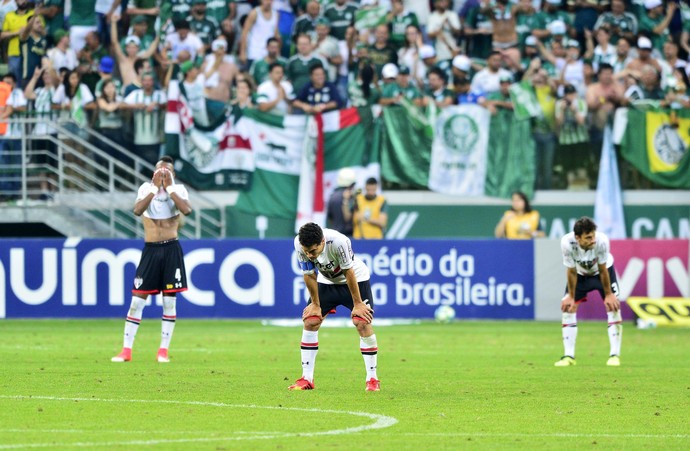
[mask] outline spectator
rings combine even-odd
[[[121,49],[126,53],[126,41],[129,36],[134,36],[138,38],[140,43],[140,48],[145,49],[149,48],[149,47],[155,38],[155,33],[149,33],[149,25],[145,16],[141,15],[137,15],[132,18],[130,23],[131,25],[131,33],[121,38],[120,43]],[[154,55],[155,57],[158,53],[157,51]]]
[[[45,37],[45,29],[42,17],[34,15],[29,20],[26,27],[23,28],[19,36],[22,61],[21,68],[21,81],[20,86],[25,86],[38,68],[42,67],[42,59],[47,55],[47,41]]]
[[[388,27],[385,25],[378,25],[375,30],[375,40],[373,44],[368,47],[367,53],[369,58],[376,69],[379,75],[383,66],[389,63],[398,64],[398,60],[397,53],[388,41],[389,36]]]
[[[588,109],[590,113],[590,140],[591,146],[594,156],[593,162],[593,167],[597,166],[600,159],[601,150],[603,143],[604,130],[607,124],[612,122],[614,113],[616,108],[621,105],[624,94],[623,86],[616,82],[613,76],[613,68],[610,64],[602,63],[597,74],[598,81],[589,85],[586,90],[586,101]],[[598,172],[593,170],[590,174],[591,180],[595,180],[596,172]]]
[[[554,116],[556,94],[555,83],[549,79],[548,73],[541,66],[541,61],[537,58],[531,60],[522,80],[523,87],[531,86],[541,110],[541,114],[533,119],[532,135],[535,142],[535,155],[536,159],[535,170],[535,188],[548,190],[552,188],[553,169],[557,138],[555,132],[555,114]]]
[[[70,36],[68,31],[63,30],[59,30],[53,35],[57,45],[48,51],[47,55],[51,63],[51,66],[57,70],[64,67],[71,71],[77,67],[78,63],[76,51],[70,46]]]
[[[409,46],[409,40],[407,35],[409,26],[413,26],[421,38],[421,32],[419,28],[419,22],[416,14],[405,8],[403,0],[391,0],[391,10],[387,16],[387,20],[390,28],[390,34],[389,43],[398,51],[405,46]],[[407,62],[401,62],[411,67]]]
[[[584,183],[588,185],[586,178],[586,169],[592,158],[589,146],[589,134],[587,129],[586,120],[588,111],[586,102],[579,96],[576,88],[569,84],[564,87],[564,97],[556,102],[555,117],[559,135],[559,150],[561,163],[568,180],[568,187],[574,189]]]
[[[112,81],[115,86],[116,93],[122,92],[122,82],[118,78],[114,78],[113,75],[114,66],[115,64],[113,59],[109,56],[104,56],[100,61],[98,69],[99,76],[100,78],[94,89],[94,94],[96,98],[101,97],[102,89],[103,84],[107,81]]]
[[[669,33],[669,25],[679,5],[674,2],[669,2],[665,14],[662,0],[645,0],[644,4],[647,14],[642,16],[639,23],[639,34],[646,35],[652,42],[653,49],[660,54],[663,50],[663,43],[668,39]]]
[[[107,48],[110,46],[110,29],[109,24],[115,11],[120,8],[121,0],[96,0],[95,5],[95,9],[97,21],[97,30],[96,32],[100,42]]]
[[[98,33],[94,31],[87,34],[85,39],[86,45],[77,53],[79,62],[79,69],[82,74],[82,81],[93,91],[95,91],[95,87],[100,78],[98,74],[98,70],[101,58],[109,55],[107,51],[101,44]]]
[[[561,85],[565,85],[570,84],[575,86],[581,96],[584,96],[585,90],[585,77],[584,62],[580,56],[580,49],[578,41],[574,39],[570,39],[566,47],[566,59],[564,64],[561,69],[560,80]]]
[[[499,80],[500,84],[499,87],[499,91],[490,93],[486,97],[483,103],[479,103],[489,110],[492,115],[496,115],[500,109],[512,111],[514,107],[510,97],[510,93],[509,89],[513,81],[512,76],[508,75],[502,75]]]
[[[528,198],[523,192],[517,191],[511,195],[511,209],[505,212],[495,229],[495,238],[520,239],[532,239],[538,237],[543,237],[544,233],[541,228],[539,213],[531,208]]]
[[[309,0],[306,4],[305,13],[299,16],[293,25],[292,36],[297,36],[301,34],[306,34],[311,37],[315,37],[316,22],[320,15],[320,5],[318,1],[314,0]]]
[[[471,83],[471,91],[476,92],[482,92],[486,94],[497,92],[500,88],[500,78],[503,76],[511,76],[510,72],[501,67],[502,55],[499,51],[492,51],[487,62],[487,66],[475,74]]]
[[[515,62],[519,61],[518,36],[516,28],[517,22],[517,18],[522,12],[520,4],[515,5],[510,3],[509,0],[497,0],[493,6],[490,6],[487,0],[482,5],[484,12],[490,20],[492,32],[492,49],[502,51],[506,58],[510,58]]]
[[[310,76],[310,82],[304,86],[294,101],[293,105],[308,114],[316,114],[342,108],[344,103],[339,94],[336,86],[334,83],[327,81],[325,68],[321,66],[312,66]]]
[[[138,82],[138,75],[135,66],[136,60],[148,60],[154,53],[158,47],[159,39],[158,34],[146,50],[141,51],[141,40],[135,35],[130,35],[125,38],[125,51],[122,50],[119,44],[119,40],[117,28],[117,24],[120,19],[120,16],[114,16],[111,21],[111,38],[112,36],[111,48],[115,56],[115,59],[118,65],[120,76],[125,87]]]
[[[240,113],[240,111],[246,108],[254,108],[255,106],[253,98],[253,91],[251,83],[247,79],[236,81],[235,97],[230,102],[232,109],[232,113],[236,118]]]
[[[96,0],[71,0],[71,11],[69,16],[70,34],[72,46],[76,51],[84,48],[86,35],[90,32],[94,31],[98,32],[98,22],[95,8]]]
[[[114,80],[111,78],[103,81],[101,94],[97,97],[98,111],[98,120],[97,131],[106,138],[118,145],[122,147],[126,146],[122,131],[124,125],[122,113],[123,101],[122,97],[118,94],[116,85]],[[123,155],[120,151],[104,141],[100,143],[99,148],[110,156],[126,164],[132,164],[131,160]]]
[[[123,107],[134,111],[134,149],[136,154],[150,163],[155,165],[160,155],[161,139],[160,131],[161,113],[167,110],[167,98],[163,91],[155,89],[153,72],[144,72],[141,78],[142,88],[134,90],[125,98]]]
[[[15,0],[0,0],[0,30],[2,28],[1,24],[4,24],[5,18],[9,12],[13,12],[17,10],[17,5]]]
[[[23,128],[21,123],[11,123],[6,126],[4,131],[0,136],[0,165],[5,169],[1,177],[4,179],[0,183],[0,191],[6,192],[6,199],[18,198],[20,187],[21,153],[21,138],[23,134]],[[6,106],[0,107],[0,119],[7,120],[26,110],[27,102],[22,90],[17,85],[17,79],[11,71],[2,77],[2,82],[10,86],[10,93],[5,105]]]
[[[662,86],[668,87],[670,79],[675,79],[674,73],[676,70],[680,70],[685,73],[687,64],[686,61],[679,58],[679,45],[674,40],[669,38],[663,45],[663,57],[660,61],[663,70],[662,77],[663,75]]]
[[[248,15],[243,27],[242,36],[239,43],[239,60],[242,66],[250,67],[253,61],[261,59],[265,57],[267,52],[265,44],[270,37],[274,37],[280,41],[280,36],[278,28],[278,12],[272,9],[273,0],[261,0],[260,5],[252,10]]]
[[[608,26],[602,26],[593,32],[585,30],[586,51],[583,59],[592,61],[593,70],[598,71],[600,64],[605,63],[611,65],[615,63],[617,55],[616,47],[610,43],[610,31]],[[593,35],[596,37],[597,44],[594,48],[593,38],[592,40]]]
[[[33,149],[38,155],[36,163],[42,166],[43,172],[39,173],[41,194],[39,199],[46,200],[51,199],[55,186],[54,176],[57,165],[57,156],[56,147],[53,140],[41,138],[51,134],[54,140],[58,135],[54,128],[47,125],[53,121],[52,112],[52,99],[57,87],[61,84],[56,71],[51,68],[38,67],[35,68],[34,73],[24,89],[25,99],[32,101],[34,114],[39,121],[32,131],[32,135],[38,139],[32,139]],[[40,78],[43,82],[43,86],[37,87]],[[50,173],[48,168],[52,168]]]
[[[520,67],[521,72],[527,69],[535,58],[539,59],[539,51],[537,47],[537,38],[533,36],[528,36],[525,40],[522,55]]]
[[[326,219],[328,228],[333,229],[351,238],[353,233],[353,224],[352,220],[353,216],[355,195],[354,188],[356,180],[356,175],[354,170],[350,168],[343,168],[339,170],[337,178],[337,187],[330,195],[327,205],[327,214]]]
[[[74,133],[80,135],[85,138],[89,136],[82,131],[88,124],[87,110],[92,110],[96,108],[93,95],[87,86],[81,82],[81,74],[76,70],[71,70],[65,77],[62,84],[57,88],[53,96],[52,101],[62,113],[62,119],[69,119],[73,120],[64,126]]]
[[[142,89],[142,82],[141,82],[143,74],[152,71],[151,65],[148,59],[137,59],[134,63],[134,73],[130,83],[128,84],[123,83],[123,89],[122,94],[125,99],[131,92],[137,89]],[[182,55],[187,52],[183,51],[179,53]],[[188,56],[186,60],[189,60]]]
[[[189,52],[191,60],[196,60],[197,56],[203,56],[205,53],[205,48],[203,43],[197,35],[191,32],[189,24],[185,19],[174,23],[175,31],[167,36],[165,44],[166,49],[171,51],[171,54],[173,62],[178,62],[178,56],[181,51],[185,51]],[[267,1],[271,0],[263,0]]]
[[[409,67],[411,71],[413,81],[419,88],[424,87],[426,83],[427,67],[420,57],[419,50],[423,45],[422,34],[416,25],[409,25],[405,33],[405,41],[403,46],[398,49],[398,60],[400,64]]]
[[[605,12],[609,5],[609,0],[567,0],[567,3],[569,11],[574,11],[573,29],[574,33],[573,37],[582,45],[584,45],[585,37],[585,30],[589,31],[593,30],[597,22],[599,15]]]
[[[203,43],[205,50],[202,54],[205,54],[211,47],[211,42],[215,39],[218,34],[219,29],[219,25],[213,18],[209,18],[206,13],[207,9],[207,0],[192,0],[191,14],[186,19],[190,26],[191,31],[199,37]]]
[[[630,70],[639,72],[646,66],[652,66],[659,74],[662,73],[662,69],[661,65],[656,58],[652,57],[652,52],[653,48],[651,40],[644,36],[640,36],[637,41],[638,57],[631,60],[632,61],[625,67]]]
[[[457,38],[460,36],[462,27],[457,13],[449,9],[449,0],[434,0],[434,10],[429,16],[427,24],[427,32],[430,39],[434,40],[436,56],[438,60],[451,60],[458,51]]]
[[[452,61],[451,67],[453,83],[457,83],[466,80],[468,84],[470,83],[473,75],[472,70],[472,65],[471,61],[467,56],[463,55],[456,55]]]
[[[206,89],[206,97],[215,101],[226,103],[230,100],[230,87],[238,70],[234,56],[227,54],[227,42],[222,35],[212,42],[211,47],[212,52],[207,55],[202,68],[206,79],[205,85]]]
[[[310,38],[306,35],[300,35],[296,37],[297,50],[297,54],[290,58],[287,63],[285,73],[288,79],[292,85],[295,92],[301,92],[302,89],[309,81],[312,66],[316,65],[327,66],[327,62],[314,53]]]
[[[205,93],[206,79],[205,75],[193,61],[189,60],[180,65],[180,71],[183,76],[181,86],[195,122],[197,124],[204,127],[208,127],[210,123]]]
[[[398,68],[392,64],[384,66],[385,71],[383,73],[383,78],[390,78],[397,77],[396,82],[385,84],[382,91],[382,95],[379,103],[384,106],[393,105],[400,105],[404,99],[418,106],[423,106],[423,99],[419,90],[414,84],[410,83],[410,70],[405,66]]]
[[[546,0],[542,5],[543,10],[538,13],[539,16],[536,28],[532,34],[542,41],[548,43],[556,34],[560,34],[562,28],[562,35],[569,35],[572,24],[569,14],[559,9],[562,0]]]
[[[290,106],[295,97],[292,84],[288,81],[284,79],[284,67],[275,61],[269,68],[269,79],[260,84],[257,89],[257,106],[260,111],[281,115],[287,114],[290,110]]]
[[[467,54],[473,58],[486,59],[490,55],[492,48],[492,37],[493,31],[492,24],[489,13],[492,12],[481,5],[485,4],[478,1],[474,6],[469,7],[466,20],[463,24],[463,32],[467,40]]]
[[[360,61],[357,72],[357,77],[352,79],[348,85],[348,96],[350,101],[350,105],[354,107],[364,107],[373,105],[378,103],[381,94],[376,82],[376,75],[374,67],[366,59]]]
[[[382,239],[384,236],[388,218],[388,208],[386,200],[384,196],[378,193],[378,180],[372,177],[366,180],[365,187],[365,192],[357,195],[353,220],[353,237],[356,239]]]
[[[171,0],[172,6],[172,21],[176,22],[184,20],[189,16],[191,10],[192,4],[192,0]]]
[[[616,57],[613,63],[611,63],[614,69],[614,73],[618,73],[624,70],[629,64],[633,59],[630,55],[630,50],[631,46],[630,42],[627,38],[622,37],[618,41],[616,45]]]
[[[612,44],[617,44],[620,37],[624,38],[631,42],[635,39],[638,31],[638,21],[634,14],[625,11],[625,0],[611,0],[611,10],[600,15],[594,26],[595,31],[605,26],[610,27],[611,41]]]
[[[518,3],[519,4],[521,13],[516,17],[516,32],[517,30],[520,48],[524,49],[526,39],[532,35],[532,30],[537,28],[539,17],[536,9],[531,0],[519,0]]]
[[[659,101],[660,106],[666,106],[665,98],[666,96],[664,91],[660,86],[660,74],[654,66],[650,65],[646,65],[641,68],[640,85],[644,100],[655,100]]]
[[[329,20],[331,27],[331,33],[338,41],[342,41],[346,40],[347,32],[348,28],[353,27],[356,13],[359,8],[357,3],[346,0],[335,0],[335,2],[327,6],[323,12],[323,17]]]
[[[343,59],[341,55],[337,39],[330,35],[330,22],[325,18],[319,18],[316,22],[316,36],[312,39],[312,43],[315,53],[328,63],[328,80],[332,82],[337,82],[339,69],[343,63]]]
[[[15,81],[19,81],[22,79],[21,62],[22,61],[19,36],[21,32],[27,25],[30,18],[34,15],[33,4],[26,0],[16,0],[16,11],[9,11],[5,16],[0,35],[0,41],[10,40],[7,47],[8,69],[15,77]]]
[[[428,75],[429,86],[425,95],[423,106],[435,105],[438,108],[444,108],[453,104],[455,96],[453,92],[447,88],[447,80],[446,75],[440,68],[433,68]]]
[[[285,68],[287,64],[287,60],[280,55],[280,42],[274,36],[268,39],[266,46],[267,50],[266,56],[261,59],[254,61],[249,70],[249,72],[257,83],[260,84],[267,80],[269,75],[269,67],[274,63],[278,63]],[[309,4],[317,2],[313,1]]]
[[[128,0],[126,8],[126,13],[131,19],[133,27],[136,16],[142,16],[145,20],[147,24],[147,29],[153,29],[157,19],[161,14],[161,9],[157,6],[157,2],[149,0]],[[183,19],[186,15],[182,17]]]
[[[615,74],[616,79],[620,80],[622,79],[624,90],[624,94],[620,104],[623,106],[629,106],[633,105],[635,101],[643,99],[644,95],[639,85],[639,80],[637,75],[625,68],[624,70]]]

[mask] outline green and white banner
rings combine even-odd
[[[386,7],[372,7],[360,9],[355,13],[355,28],[358,30],[370,29],[382,24],[386,23],[386,17],[389,11]]]

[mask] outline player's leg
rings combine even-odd
[[[114,362],[124,362],[132,360],[132,348],[141,320],[148,295],[142,294],[133,294],[131,301],[130,307],[127,314],[124,331],[124,338],[122,352],[110,360]]]
[[[610,345],[610,355],[607,361],[607,366],[620,366],[620,356],[622,340],[622,333],[623,329],[622,322],[622,317],[620,309],[617,311],[607,311],[608,326],[607,327]],[[613,266],[609,268],[609,275],[611,282],[611,289],[617,297],[619,294],[618,282]]]
[[[352,320],[358,332],[359,336],[360,351],[363,357],[366,371],[366,391],[380,391],[380,382],[377,375],[377,362],[378,348],[377,339],[371,324],[367,323],[363,318],[353,316]],[[358,283],[361,297],[364,303],[370,305],[373,309],[373,297],[369,280]]]
[[[318,331],[323,321],[333,307],[332,302],[333,294],[331,291],[332,285],[318,284],[319,298],[322,310],[322,318],[315,316],[308,317],[303,319],[304,326],[300,344],[300,348],[302,371],[302,376],[295,383],[288,387],[289,390],[309,390],[315,388],[314,381],[315,360],[318,353]]]
[[[568,311],[562,313],[562,338],[564,349],[564,353],[562,358],[553,365],[558,366],[572,366],[576,364],[575,357],[576,340],[578,332],[577,319],[577,311],[579,303],[586,301],[586,295],[587,291],[586,281],[583,277],[578,275],[578,279],[576,287],[575,302]],[[565,292],[567,295],[567,285]]]
[[[168,363],[170,360],[168,355],[168,351],[175,327],[176,321],[176,293],[187,290],[186,270],[185,269],[183,252],[178,240],[163,245],[162,249],[162,254],[160,263],[163,269],[163,277],[162,284],[163,288],[162,295],[163,311],[161,323],[161,340],[159,349],[157,355],[157,361],[161,363]]]

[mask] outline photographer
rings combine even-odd
[[[562,166],[567,177],[569,188],[574,189],[577,184],[579,188],[585,188],[586,179],[586,169],[593,157],[589,144],[589,135],[586,121],[588,110],[586,102],[579,96],[575,87],[567,83],[564,88],[564,96],[556,102],[555,114],[556,124],[559,135],[559,162]]]
[[[353,231],[353,223],[352,219],[354,207],[354,188],[356,180],[356,175],[354,170],[350,168],[343,168],[338,172],[337,181],[337,187],[333,192],[329,198],[327,208],[327,227],[336,230],[349,237],[352,237]]]

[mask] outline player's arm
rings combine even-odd
[[[303,320],[309,317],[315,316],[322,319],[321,307],[318,293],[318,289],[317,276],[315,272],[310,274],[303,274],[304,281],[311,298],[311,303],[307,305],[303,311],[303,315],[302,316]]]
[[[176,185],[173,184],[173,178],[172,174],[168,171],[162,171],[163,176],[162,180],[163,186],[172,200],[179,211],[186,216],[192,212],[192,208],[188,200],[182,197],[176,189]]]
[[[353,267],[348,269],[344,269],[343,272],[346,278],[347,285],[351,294],[353,301],[353,308],[351,314],[352,317],[359,317],[364,319],[367,323],[371,323],[373,316],[373,309],[362,301],[354,269]]]
[[[620,308],[620,303],[616,295],[611,288],[611,283],[609,274],[608,269],[605,264],[598,264],[600,281],[601,281],[604,291],[604,301],[607,311],[618,311]]]

